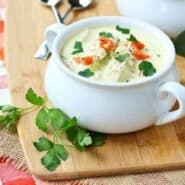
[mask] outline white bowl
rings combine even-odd
[[[122,15],[141,20],[146,21],[153,24],[157,26],[167,33],[170,37],[175,38],[177,35],[185,30],[185,0],[134,0],[116,0],[118,9],[119,9]]]
[[[152,125],[152,124],[161,125],[180,118],[185,115],[185,88],[178,83],[178,76],[176,71],[176,67],[174,62],[175,58],[175,52],[174,47],[171,41],[163,32],[151,25],[141,22],[121,17],[112,17],[97,17],[85,19],[68,26],[57,24],[49,27],[46,34],[47,43],[51,49],[53,54],[52,58],[48,64],[45,75],[45,88],[49,98],[55,106],[59,107],[71,116],[76,116],[80,121],[80,125],[85,128],[95,131],[107,133],[122,133],[136,131]],[[68,38],[87,26],[115,25],[118,24],[131,28],[136,28],[143,29],[151,34],[155,38],[160,40],[161,44],[165,47],[166,51],[165,61],[166,66],[154,75],[140,81],[127,83],[104,83],[91,80],[82,77],[74,73],[69,69],[65,65],[62,61],[60,54],[61,47],[64,45]],[[176,98],[179,102],[180,106],[178,110],[172,112],[168,112],[174,104]]]

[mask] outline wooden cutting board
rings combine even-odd
[[[34,121],[36,111],[23,117],[18,124],[18,131],[21,144],[30,170],[36,175],[42,178],[49,179],[61,179],[108,175],[128,173],[153,171],[169,169],[185,168],[185,119],[163,126],[157,127],[151,127],[136,133],[119,135],[109,135],[106,144],[102,147],[91,149],[86,152],[81,153],[73,149],[69,150],[70,155],[67,161],[63,163],[55,172],[51,173],[46,170],[40,163],[40,159],[43,154],[36,151],[31,142],[43,135],[36,127]],[[37,61],[32,57],[39,46],[43,38],[43,33],[46,26],[56,21],[48,8],[41,7],[36,0],[29,1],[21,0],[10,0],[7,7],[6,44],[6,58],[9,75],[10,85],[10,90],[13,104],[24,106],[28,105],[24,99],[24,94],[30,86],[43,95],[45,94],[43,83],[44,72],[47,62],[41,62]],[[85,17],[103,15],[119,15],[118,11],[116,8],[114,0],[99,0],[90,8],[81,12],[73,12],[68,19],[67,24]],[[179,69],[182,83],[185,83],[185,59],[178,56],[176,61]],[[62,12],[67,9],[66,1],[59,10]]]

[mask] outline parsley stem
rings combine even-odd
[[[28,113],[31,109],[38,108],[38,106],[37,105],[33,105],[33,106],[25,108],[22,108],[22,111],[28,111]]]
[[[56,142],[56,136],[57,135],[53,134],[53,140],[55,144]]]
[[[74,146],[72,145],[68,145],[64,143],[61,144],[64,145],[64,146],[74,148]]]
[[[21,115],[24,115],[30,112],[34,109],[39,108],[37,105],[33,105],[33,106],[26,108],[20,108]]]
[[[71,148],[75,147],[73,145],[69,145],[63,142],[61,138],[60,137],[61,135],[56,132],[54,132],[52,133],[53,137],[53,142],[56,143],[60,144],[66,147],[73,147]]]
[[[70,147],[75,147],[72,145],[70,145],[63,142],[60,136],[63,135],[59,133],[54,131],[52,134],[53,134],[53,139],[54,143],[59,143],[63,145],[63,146]]]
[[[42,105],[42,107],[46,109],[48,112],[49,108],[45,105]]]
[[[60,138],[60,144],[65,145],[63,146],[74,148],[74,147],[75,146],[64,143]]]

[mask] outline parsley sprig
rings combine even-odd
[[[45,97],[42,98],[42,97],[37,96],[31,88],[29,88],[25,96],[28,102],[29,102],[33,105],[27,108],[25,108],[17,107],[12,105],[8,105],[0,106],[0,127],[10,129],[15,128],[15,125],[16,123],[22,115],[23,115],[28,111],[32,110],[35,106],[39,106],[45,103]]]
[[[74,51],[72,53],[73,55],[79,53],[83,52],[83,49],[82,42],[78,41],[77,40],[74,44]]]
[[[33,142],[33,143],[35,147],[38,151],[43,152],[41,151],[47,152],[46,155],[41,158],[41,163],[50,171],[54,171],[61,163],[61,161],[63,161],[67,160],[68,154],[64,146],[65,145],[60,144],[56,144],[50,140],[43,136],[39,138],[38,142]]]
[[[18,120],[25,110],[26,109],[24,109],[10,105],[6,105],[4,106],[0,106],[0,127],[10,129],[10,128],[14,129],[15,122]]]
[[[11,105],[6,105],[0,106],[0,124],[1,128],[5,128],[9,129],[14,127],[15,129],[16,124],[20,117],[26,113],[28,113],[34,109],[38,109],[38,112],[36,116],[35,121],[37,128],[41,130],[44,133],[48,134],[53,139],[49,139],[42,135],[37,141],[33,141],[34,146],[38,152],[43,152],[44,154],[41,160],[41,164],[50,171],[54,171],[61,163],[63,161],[67,160],[68,156],[67,147],[71,147],[75,148],[80,151],[84,151],[87,148],[91,146],[102,146],[105,142],[106,135],[86,130],[78,126],[78,121],[76,117],[71,118],[64,112],[61,109],[48,107],[47,104],[47,98],[39,96],[34,92],[32,88],[29,88],[25,96],[26,100],[31,104],[28,108],[24,108],[18,107]]]
[[[185,57],[185,31],[184,31],[178,35],[174,41],[175,49],[176,49],[176,53],[180,55]]]
[[[85,70],[79,72],[78,74],[81,76],[88,78],[94,75],[94,72],[89,69],[85,69]]]
[[[139,65],[139,70],[142,71],[144,76],[152,76],[155,72],[156,74],[156,70],[152,63],[148,61],[142,61]]]
[[[131,36],[127,39],[132,42],[137,42],[138,41],[136,37],[132,34],[129,35]]]
[[[127,28],[124,28],[118,25],[116,25],[116,30],[122,33],[123,34],[129,34],[130,32],[131,31]]]
[[[115,59],[121,63],[127,60],[128,58],[129,60],[130,54],[128,53],[126,53],[122,55],[115,56]]]
[[[101,32],[100,31],[99,36],[102,37],[113,38],[113,37],[112,33],[108,32],[103,32],[105,31]]]

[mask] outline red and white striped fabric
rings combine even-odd
[[[5,10],[4,8],[5,4],[5,0],[0,0],[0,105],[10,103],[10,98],[8,88],[8,82],[7,73],[5,68],[4,57],[4,26],[5,14]]]

